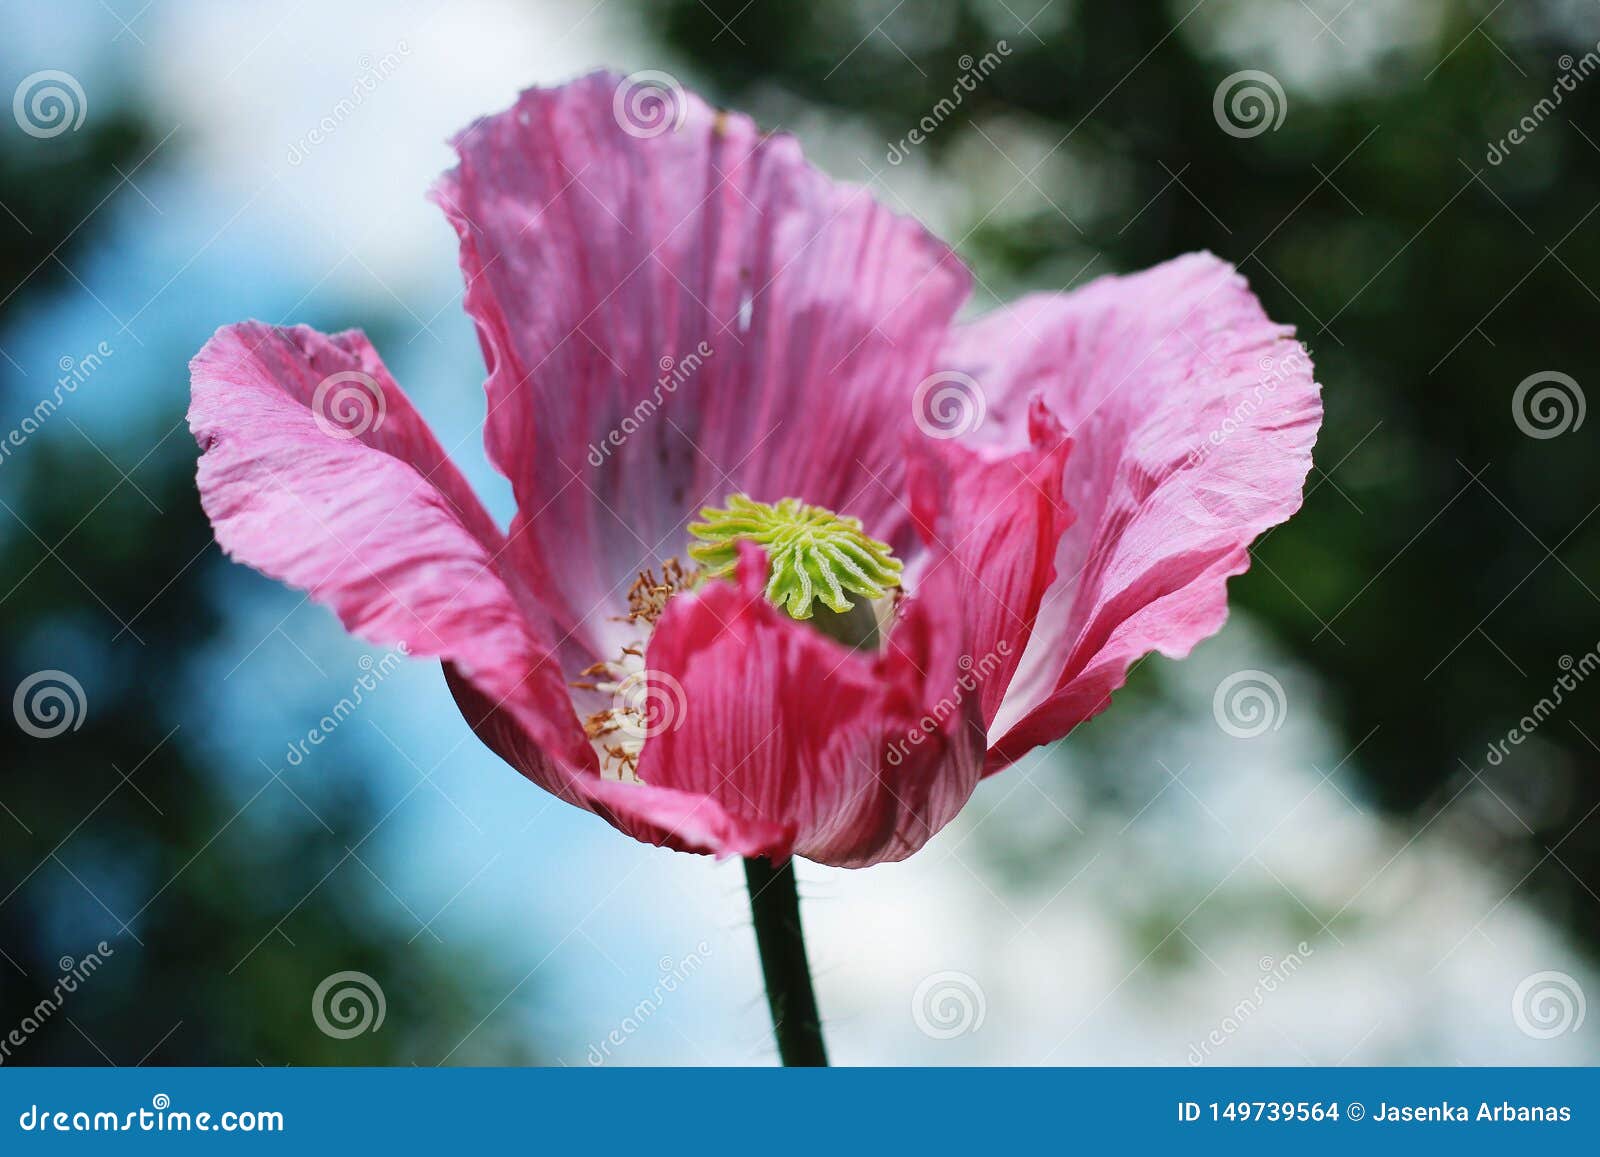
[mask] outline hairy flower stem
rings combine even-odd
[[[826,1051],[805,948],[792,858],[776,869],[766,857],[745,859],[745,871],[757,941],[775,1034],[783,1066],[814,1067],[827,1065]]]

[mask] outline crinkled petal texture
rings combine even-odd
[[[329,605],[353,633],[440,658],[462,713],[487,744],[532,781],[642,840],[688,850],[859,866],[909,856],[958,813],[982,776],[1101,709],[1134,660],[1154,649],[1177,657],[1222,623],[1227,577],[1246,568],[1249,541],[1297,507],[1321,410],[1308,363],[1229,267],[1204,254],[953,325],[969,277],[948,249],[916,224],[806,166],[794,141],[673,91],[657,124],[639,123],[630,80],[603,73],[522,98],[457,137],[460,164],[434,191],[459,237],[466,299],[488,362],[486,448],[518,500],[510,534],[500,533],[362,336],[245,324],[222,329],[191,364],[201,500],[227,553]],[[736,492],[767,502],[792,497],[856,517],[904,561],[905,596],[879,651],[852,652],[765,601],[766,558],[745,543],[735,575],[672,596],[645,645],[646,735],[633,782],[604,772],[581,720],[614,704],[579,673],[643,639],[644,627],[621,619],[636,572],[685,553],[688,522]],[[971,374],[987,396],[989,421],[958,442],[913,421],[919,382],[950,372]]]
[[[354,331],[328,337],[305,327],[279,328],[251,322],[222,328],[193,360],[190,426],[202,450],[197,473],[201,500],[223,550],[268,575],[303,589],[336,612],[348,630],[375,643],[405,643],[410,653],[449,659],[557,751],[579,749],[555,725],[567,698],[500,566],[503,537],[364,337]]]
[[[918,573],[923,583],[932,569],[948,566],[968,633],[968,651],[963,657],[964,682],[975,682],[985,728],[993,721],[1025,651],[1055,574],[1055,554],[1075,514],[1063,497],[1063,482],[1072,444],[1048,406],[1037,396],[1029,407],[1027,448],[1017,452],[970,448],[951,441],[925,438],[913,443],[910,458],[910,492],[918,527],[930,542],[949,546],[944,552],[933,552]]]
[[[948,695],[960,676],[965,641],[959,623],[933,621],[953,605],[956,567],[942,568],[907,608],[886,650],[873,656],[849,651],[775,607],[763,597],[768,568],[760,549],[744,544],[736,582],[715,582],[671,601],[649,646],[649,665],[671,702],[645,747],[638,771],[643,781],[708,797],[730,812],[782,825],[786,847],[818,862],[851,867],[903,858],[918,849],[963,807],[981,775],[985,745],[975,697],[962,702]]]
[[[455,139],[461,162],[433,192],[458,233],[466,296],[489,364],[486,444],[492,462],[512,483],[519,509],[510,537],[528,559],[573,667],[612,657],[626,635],[614,621],[635,572],[682,550],[687,522],[736,491],[763,502],[793,496],[863,520],[872,535],[901,547],[911,541],[903,498],[902,432],[911,425],[910,399],[969,289],[969,275],[950,250],[913,221],[886,210],[861,188],[835,183],[807,164],[792,136],[763,134],[746,116],[713,110],[692,94],[659,93],[682,122],[654,133],[629,119],[630,80],[597,73],[558,89],[529,91],[507,112],[478,121]]]
[[[603,780],[549,646],[507,566],[503,538],[364,337],[352,332],[327,337],[305,327],[279,328],[251,322],[222,328],[191,362],[192,398],[188,421],[201,449],[198,490],[220,546],[233,557],[333,608],[349,631],[380,644],[404,643],[410,654],[440,657],[467,718],[495,750],[540,786],[644,838],[697,850],[750,854],[784,849],[763,824],[732,819],[709,798]]]
[[[1298,509],[1322,410],[1309,359],[1286,328],[1272,323],[1235,269],[1208,254],[1195,254],[1132,276],[1103,278],[1071,294],[1034,296],[951,332],[942,363],[975,376],[989,400],[988,439],[1002,446],[1018,441],[1030,398],[1042,398],[1071,432],[1076,448],[1064,475],[1064,499],[1078,517],[1056,550],[1055,575],[1020,665],[991,726],[990,771],[1006,765],[1036,745],[1058,738],[1104,707],[1135,661],[1154,650],[1176,659],[1220,628],[1226,616],[1226,579],[1247,569],[1249,543]]]

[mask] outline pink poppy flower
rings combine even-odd
[[[599,73],[553,90],[535,90],[455,138],[460,163],[432,194],[459,235],[466,300],[487,360],[486,452],[513,487],[518,511],[505,533],[490,518],[363,335],[244,323],[220,329],[192,362],[191,427],[202,449],[197,485],[219,543],[233,557],[309,593],[364,639],[439,658],[461,711],[483,740],[528,779],[639,839],[686,850],[860,866],[910,856],[956,815],[981,779],[1102,710],[1134,661],[1153,650],[1178,659],[1224,622],[1227,578],[1247,569],[1251,540],[1298,509],[1322,410],[1308,360],[1228,264],[1204,253],[957,322],[971,279],[954,253],[915,222],[807,165],[796,142],[672,88],[644,92]]]

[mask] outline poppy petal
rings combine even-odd
[[[660,90],[664,123],[644,128],[630,119],[627,102],[641,95],[635,80],[601,72],[556,89],[529,90],[505,113],[479,120],[454,140],[461,162],[433,191],[459,236],[466,308],[475,320],[488,365],[486,446],[492,462],[511,481],[520,508],[510,534],[534,585],[555,610],[559,632],[582,642],[586,661],[609,658],[624,640],[612,620],[636,571],[682,553],[696,511],[738,492],[769,502],[789,496],[861,518],[873,536],[893,542],[906,534],[899,433],[911,415],[910,398],[968,289],[968,274],[949,250],[914,222],[884,209],[863,189],[832,181],[806,163],[793,137],[763,134],[747,116],[715,110],[681,89]]]
[[[906,612],[885,652],[873,655],[847,650],[810,626],[791,619],[765,599],[766,559],[758,548],[744,543],[736,581],[715,582],[671,602],[650,643],[646,663],[657,678],[682,695],[683,713],[647,741],[639,767],[640,779],[716,800],[728,813],[780,826],[787,836],[779,858],[793,852],[820,863],[856,867],[910,855],[955,815],[975,787],[982,764],[983,743],[976,698],[936,711],[932,696],[953,694],[961,645],[959,617],[936,628],[928,619],[929,607],[954,603],[945,590]]]
[[[438,656],[456,664],[487,697],[504,704],[542,745],[568,759],[593,761],[555,665],[528,627],[523,608],[501,571],[503,537],[363,335],[352,331],[328,337],[306,327],[281,328],[248,321],[219,330],[192,361],[191,428],[202,450],[197,478],[201,501],[223,550],[237,560],[301,590],[333,610],[350,632],[380,645],[404,644],[412,655]]]
[[[1107,277],[1066,295],[1038,295],[955,330],[941,360],[978,380],[989,405],[982,436],[997,446],[1019,442],[1030,395],[1040,394],[1077,444],[1064,475],[1064,498],[1079,515],[1057,550],[1055,578],[1020,666],[995,720],[990,769],[1011,762],[1034,746],[1058,738],[1106,706],[1134,661],[1154,650],[1176,659],[1220,628],[1226,616],[1226,579],[1248,568],[1250,542],[1299,508],[1322,408],[1309,360],[1288,329],[1270,321],[1241,275],[1210,254],[1195,254],[1128,277]]]

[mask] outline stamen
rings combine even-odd
[[[585,732],[600,759],[602,777],[641,783],[636,771],[647,733],[647,721],[641,709],[630,702],[623,689],[643,671],[642,651],[631,645],[623,648],[619,659],[595,663],[580,674],[594,678],[571,682],[573,687],[611,696],[611,706],[587,715],[583,724]]]
[[[637,767],[644,744],[643,737],[633,733],[635,721],[627,718],[628,709],[615,707],[591,714],[584,722],[585,732],[602,758],[602,774],[613,773],[617,779],[637,783],[642,782],[637,774]]]
[[[703,566],[703,577],[724,577],[737,566],[739,540],[749,541],[765,548],[771,569],[765,596],[797,620],[812,618],[814,601],[841,615],[854,607],[849,594],[872,600],[881,598],[900,585],[901,566],[888,545],[865,534],[861,521],[788,497],[775,504],[757,503],[741,493],[728,497],[726,509],[708,508],[701,510],[703,522],[691,524],[689,533],[705,541],[690,546],[689,555]]]
[[[674,557],[663,562],[659,578],[652,567],[640,571],[627,593],[629,612],[616,620],[641,627],[644,636],[622,646],[615,659],[598,661],[581,671],[570,687],[611,697],[611,705],[588,715],[584,721],[585,732],[600,759],[602,776],[638,783],[637,767],[649,729],[648,704],[634,704],[629,692],[643,676],[646,640],[672,595],[691,588],[699,579],[699,571],[685,567]]]
[[[658,579],[653,570],[648,568],[640,572],[628,592],[629,612],[624,621],[653,625],[664,609],[667,601],[674,593],[691,588],[699,577],[698,572],[686,570],[675,558],[670,558],[662,566],[662,577]]]

